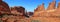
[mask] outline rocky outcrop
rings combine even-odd
[[[34,10],[34,15],[32,16],[36,16],[39,15],[39,14],[40,12],[45,10],[44,6],[44,2],[42,5],[38,6],[38,8],[36,8],[35,12]],[[37,13],[38,11],[39,13]]]
[[[60,1],[58,4],[58,9],[60,9]]]
[[[9,14],[10,13],[10,9],[8,5],[8,4],[1,0],[0,3],[0,13],[3,14]]]
[[[56,1],[54,1],[48,4],[50,5],[48,6],[47,10],[50,10],[55,9],[56,3]]]
[[[44,2],[43,4],[38,6],[35,10],[36,11],[44,11],[45,10],[44,6]]]
[[[12,8],[11,9],[11,14],[18,15],[16,16],[21,16],[23,18],[25,14],[25,8],[24,8],[20,6],[16,6]]]
[[[43,8],[42,8],[43,6],[39,8],[39,7],[36,9],[36,11],[34,11],[34,15],[33,15],[34,17],[31,17],[31,20],[36,20],[36,21],[38,20],[38,21],[40,21],[40,22],[59,22],[60,21],[60,3],[58,3],[58,8],[56,8],[56,2],[54,1],[52,3],[49,4],[48,8],[47,8],[47,10],[43,10]],[[42,11],[40,11],[41,9]],[[42,8],[42,9],[41,8]],[[39,10],[38,9],[39,9]]]

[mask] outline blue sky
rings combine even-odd
[[[42,4],[42,3],[46,4],[44,5],[46,9],[47,8],[49,4],[49,2],[52,2],[54,0],[2,0],[5,1],[10,7],[17,6],[23,6],[29,13],[29,11],[33,12],[36,7],[37,9],[37,6]],[[60,3],[60,0],[56,0],[56,7],[58,3],[59,1]]]

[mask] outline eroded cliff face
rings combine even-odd
[[[11,14],[18,15],[19,15],[23,16],[25,12],[24,9],[25,11],[25,9],[18,7],[12,7],[11,10]]]
[[[56,9],[60,9],[60,1],[58,4],[58,8]]]
[[[3,14],[9,14],[10,13],[10,9],[8,5],[8,4],[1,0],[0,1],[0,13]]]
[[[8,17],[6,19],[8,19],[8,20],[6,20],[7,22],[14,22],[15,20],[16,22],[60,22],[60,2],[58,3],[58,8],[55,7],[56,6],[56,2],[54,1],[50,3],[46,11],[44,7],[44,3],[41,5],[38,6],[38,7],[34,10],[34,13],[33,16],[27,19],[27,18],[26,19],[24,15],[25,15],[25,9],[23,7],[14,7],[14,8],[11,8],[11,10],[9,9],[9,6],[5,2],[0,2],[1,4],[0,4],[0,11],[3,11],[3,12],[11,12],[11,14],[14,14],[15,15],[16,14],[17,16],[13,16],[13,15],[11,15]],[[2,19],[5,20],[4,16]],[[2,1],[2,0],[1,0]],[[8,18],[9,18],[9,19]]]
[[[24,8],[20,6],[14,6],[16,7],[12,7],[11,10],[11,14],[14,14],[15,15],[24,17],[25,13],[25,8]]]
[[[38,8],[36,8],[35,12],[34,10],[34,15],[32,16],[38,16],[39,14],[39,12],[41,12],[45,10],[44,6],[44,2],[42,5],[38,6]],[[38,12],[38,13],[37,14],[37,12]]]
[[[44,6],[44,2],[41,6],[40,4],[36,10],[39,11],[44,11],[45,10]]]
[[[56,2],[55,1],[51,3],[50,3],[47,9],[45,11],[44,5],[43,4],[37,7],[34,12],[34,15],[41,15],[39,16],[43,15],[41,16],[46,15],[50,15],[48,16],[52,15],[50,16],[56,16],[56,14],[55,13],[60,11],[59,9],[60,7],[60,3],[58,3],[58,8],[56,10]]]
[[[34,15],[32,16],[35,16],[30,19],[36,20],[40,20],[42,22],[59,22],[60,20],[60,8],[59,10],[60,6],[60,2],[58,3],[58,7],[56,9],[56,2],[54,1],[55,2],[51,2],[46,10],[42,10],[44,9],[43,6],[40,6],[40,9],[38,6],[35,12],[34,10]]]
[[[50,5],[48,6],[47,10],[50,10],[55,9],[56,3],[56,1],[54,1],[48,4]]]
[[[20,22],[21,18],[22,19],[24,20],[25,18],[24,14],[25,16],[25,8],[19,6],[11,8],[12,7],[9,8],[8,4],[1,0],[0,3],[0,16],[4,15],[3,16],[1,19],[5,21],[5,20],[8,22],[15,22],[13,21],[17,20],[17,22],[19,21]],[[5,16],[6,15],[8,16]],[[11,17],[12,17],[12,18],[11,19]],[[8,20],[6,20],[6,19],[7,19]]]

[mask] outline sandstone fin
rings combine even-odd
[[[41,11],[45,10],[44,6],[44,2],[43,4],[38,6],[39,7],[34,10],[36,11]]]
[[[35,12],[34,10],[34,15],[32,16],[38,16],[38,14],[40,11],[44,11],[45,10],[44,6],[44,2],[42,5],[38,6],[38,8],[36,8]],[[37,12],[38,12],[38,13],[37,14]]]
[[[58,9],[60,9],[60,1],[58,4]]]
[[[47,9],[48,10],[55,9],[56,3],[56,1],[51,2],[53,3],[49,3],[49,5]]]

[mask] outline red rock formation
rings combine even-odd
[[[25,16],[24,17],[25,13],[25,8],[18,6],[14,6],[16,7],[11,8],[11,13],[20,17],[20,18],[24,18]]]
[[[35,11],[44,11],[45,10],[44,6],[44,2],[43,4],[38,6],[38,9],[37,7]]]
[[[34,12],[33,16],[39,16],[39,12],[44,11],[45,10],[44,6],[44,2],[42,5],[38,6],[38,7]]]
[[[19,6],[17,7],[16,5],[15,10],[16,8],[17,12],[22,13],[22,15],[25,15],[25,8],[21,7],[23,6]]]
[[[60,1],[58,4],[58,9],[60,9]]]
[[[8,4],[3,1],[1,2],[0,3],[1,8],[0,11],[10,12],[10,10]]]
[[[13,15],[19,14],[15,8],[11,8],[11,14],[15,14]]]
[[[56,3],[54,0],[51,4],[50,2],[49,5],[47,9],[48,10],[55,9]]]
[[[25,20],[25,15],[24,17],[25,12],[25,8],[18,6],[14,6],[16,7],[11,8],[11,13],[15,15],[13,16],[9,16],[9,20],[8,18],[7,22],[12,22],[16,21],[17,22],[21,22],[21,20],[22,18],[25,22],[24,18]],[[11,18],[12,17],[14,18]]]
[[[43,11],[43,10],[44,9],[40,9],[39,7],[35,10],[37,11],[34,11],[34,16],[33,14],[34,17],[29,18],[32,20],[37,20],[41,22],[60,22],[60,3],[58,3],[58,8],[57,9],[55,8],[56,4],[56,2],[54,0],[51,4],[50,2],[48,9],[47,7],[47,10]],[[42,10],[42,11],[39,11],[41,10]],[[38,10],[38,9],[39,9],[39,10]]]
[[[10,13],[10,9],[8,5],[8,4],[1,0],[0,1],[0,11],[3,15],[3,13],[9,14]]]

